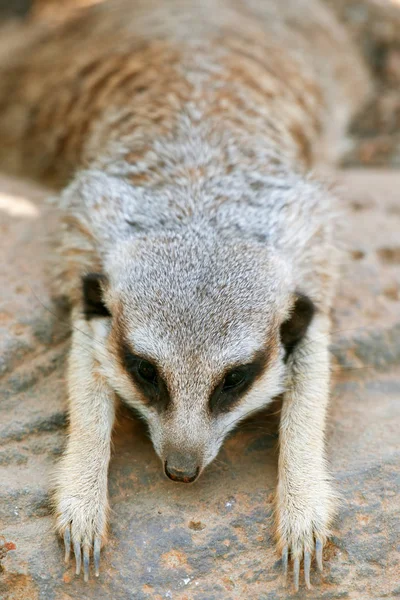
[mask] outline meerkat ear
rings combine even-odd
[[[286,350],[285,361],[294,349],[297,344],[305,335],[315,313],[315,306],[309,297],[300,293],[296,293],[296,297],[294,307],[290,316],[281,326],[280,334],[282,343]]]
[[[103,288],[107,281],[107,279],[105,275],[97,273],[90,273],[82,277],[83,304],[84,312],[86,319],[90,320],[91,318],[98,317],[110,317],[111,315],[103,299]]]

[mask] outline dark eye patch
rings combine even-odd
[[[158,375],[156,367],[149,361],[144,359],[140,359],[136,368],[136,372],[138,377],[140,378],[143,383],[157,387],[158,385]]]
[[[239,388],[246,383],[249,374],[247,366],[239,367],[227,373],[223,381],[222,388],[222,392],[229,392]]]
[[[147,359],[143,357],[136,355],[132,352],[127,344],[123,342],[120,348],[120,355],[123,367],[150,404],[159,410],[163,410],[168,406],[170,399],[167,387],[158,370],[157,366]]]
[[[262,373],[265,369],[268,361],[269,353],[260,352],[253,362],[235,367],[226,371],[226,372],[214,389],[210,395],[209,404],[210,411],[214,413],[228,412],[252,386],[255,381]]]

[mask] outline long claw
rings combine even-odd
[[[65,562],[67,563],[69,562],[71,545],[71,539],[70,526],[68,525],[64,532],[64,536],[65,554]]]
[[[300,561],[299,557],[294,559],[293,568],[293,574],[295,591],[297,592],[299,589],[299,579],[300,565]]]
[[[94,540],[94,548],[93,553],[95,572],[95,576],[98,577],[99,575],[100,563],[100,559],[101,541],[100,537],[96,536]]]
[[[79,542],[74,542],[74,551],[76,563],[76,575],[78,575],[80,574],[81,566],[81,547]]]
[[[316,552],[316,559],[318,568],[321,573],[323,570],[323,563],[322,554],[323,546],[322,541],[317,539],[315,548]]]
[[[288,566],[288,546],[285,546],[282,552],[282,562],[283,572],[285,579],[287,578]]]
[[[306,551],[305,550],[304,557],[304,573],[306,586],[309,590],[311,586],[310,583],[310,572],[311,560],[311,556],[310,552]]]
[[[90,560],[89,547],[85,544],[83,551],[83,562],[84,580],[86,583],[89,579],[89,564]]]

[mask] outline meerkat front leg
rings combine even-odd
[[[334,512],[335,498],[325,462],[324,449],[324,438],[326,411],[329,397],[329,353],[328,349],[329,321],[327,317],[316,314],[304,337],[294,349],[288,360],[289,373],[288,390],[284,395],[280,428],[280,449],[278,473],[279,478],[276,497],[276,528],[279,548],[282,553],[284,571],[286,577],[289,552],[293,561],[295,589],[298,590],[300,563],[304,558],[305,584],[310,588],[310,563],[315,549],[318,567],[322,571],[322,549],[329,532],[329,524]]]
[[[74,549],[76,564],[76,574],[80,573],[82,553],[83,559],[84,577],[87,582],[89,571],[89,556],[93,553],[96,576],[99,572],[100,549],[106,533],[108,505],[107,490],[107,475],[110,456],[110,447],[111,435],[114,419],[114,394],[110,389],[102,375],[94,353],[93,331],[89,322],[80,317],[73,320],[72,346],[69,358],[68,383],[69,401],[69,435],[66,450],[59,464],[56,476],[55,500],[58,532],[64,537],[66,562],[69,558],[71,541]]]

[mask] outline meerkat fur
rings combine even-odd
[[[317,0],[135,0],[114,0],[85,9],[68,22],[48,23],[1,66],[0,127],[3,142],[0,158],[6,168],[35,177],[59,190],[59,205],[63,218],[58,285],[71,301],[72,339],[68,364],[69,432],[66,449],[56,471],[55,494],[57,529],[64,538],[67,558],[73,545],[77,572],[88,578],[91,556],[98,575],[100,550],[107,538],[107,475],[117,395],[140,412],[147,421],[155,449],[169,478],[192,482],[216,456],[226,435],[246,416],[266,406],[276,395],[283,394],[275,517],[277,545],[286,571],[290,554],[297,588],[301,560],[309,587],[312,556],[322,567],[322,551],[335,509],[335,497],[325,459],[324,436],[329,390],[329,329],[338,260],[335,238],[335,198],[311,173],[321,163],[332,163],[339,154],[347,123],[369,91],[369,81],[358,53],[330,12]]]

